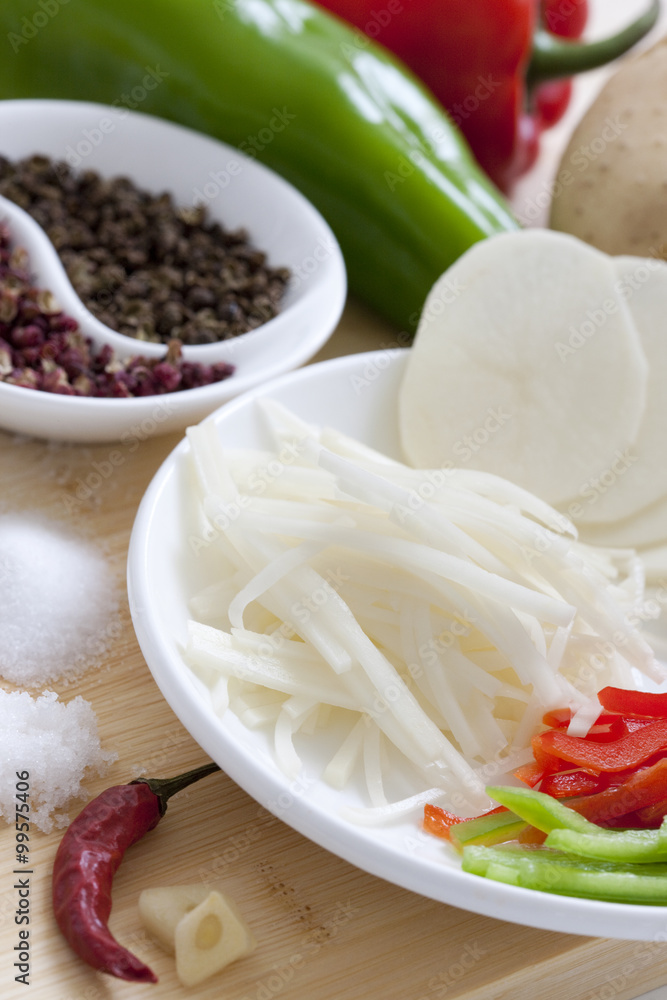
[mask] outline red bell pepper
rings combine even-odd
[[[536,762],[531,762],[521,766],[513,772],[514,777],[530,787],[534,787],[541,782],[545,775],[544,768]]]
[[[545,760],[550,761],[554,770],[561,770],[563,762],[569,762],[593,774],[621,772],[639,766],[658,754],[667,753],[667,719],[660,719],[628,732],[617,740],[601,743],[578,737],[572,737],[559,730],[551,730],[533,737],[532,744],[534,754],[539,763]]]
[[[603,708],[610,712],[615,712],[627,716],[636,716],[646,718],[667,718],[667,693],[653,693],[629,690],[609,686],[602,689],[598,694],[598,699]]]
[[[549,0],[543,25],[537,0],[416,0],[392,0],[380,7],[375,0],[319,0],[322,6],[346,20],[397,55],[426,84],[458,124],[482,167],[503,191],[509,191],[513,182],[533,164],[538,154],[540,130],[545,126],[534,98],[547,80],[566,79],[581,71],[601,66],[627,51],[655,25],[659,11],[659,0],[653,0],[649,12],[612,38],[586,44],[569,40],[578,33],[577,20],[555,24],[558,5]],[[564,110],[562,91],[554,109],[541,113],[556,116]],[[550,17],[555,29],[548,30]]]
[[[427,804],[424,808],[424,813],[423,826],[425,831],[445,839],[449,839],[449,828],[453,825],[462,822],[462,818],[450,813],[438,806]]]
[[[597,793],[604,789],[607,783],[606,776],[596,776],[582,770],[553,773],[544,777],[539,790],[556,798],[566,798]]]
[[[606,789],[569,804],[574,809],[590,821],[600,824],[621,818],[664,802],[667,783],[667,759],[663,758],[651,766],[642,769],[629,776],[620,786]]]

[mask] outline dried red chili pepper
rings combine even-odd
[[[655,25],[659,11],[659,0],[653,0],[649,11],[631,25],[610,38],[584,44],[542,25],[538,0],[414,0],[410,5],[397,4],[379,8],[375,0],[319,0],[320,5],[335,13],[393,52],[420,78],[446,108],[463,133],[482,167],[502,191],[508,191],[514,182],[536,159],[542,125],[534,106],[534,94],[547,80],[564,79],[612,61],[630,48]],[[556,20],[552,10],[551,23]]]
[[[217,764],[211,763],[170,779],[138,779],[128,784],[110,787],[85,806],[66,831],[55,857],[52,880],[53,909],[59,928],[74,951],[91,967],[123,979],[138,982],[158,982],[152,970],[116,941],[107,926],[112,904],[111,895],[112,881],[127,849],[155,827],[165,812],[170,797],[190,784],[219,769]]]

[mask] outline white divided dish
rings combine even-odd
[[[160,468],[141,502],[133,529],[128,560],[128,583],[131,614],[140,646],[159,688],[179,719],[207,753],[258,802],[308,838],[365,871],[430,898],[491,917],[552,931],[622,939],[655,940],[667,929],[667,915],[663,907],[614,904],[526,890],[464,873],[454,852],[445,842],[421,831],[421,810],[391,825],[370,827],[357,825],[340,813],[345,807],[363,805],[362,795],[354,786],[338,792],[319,778],[330,749],[313,737],[304,756],[304,772],[297,780],[289,780],[277,767],[269,735],[246,727],[231,710],[221,720],[212,709],[209,691],[185,665],[181,652],[186,636],[189,599],[202,587],[201,565],[187,532],[189,442],[183,440]],[[228,448],[269,447],[270,442],[255,401],[264,396],[275,399],[306,420],[319,425],[329,425],[395,457],[400,457],[397,406],[398,391],[408,352],[399,350],[357,355],[324,362],[281,377],[222,406],[211,418]],[[493,775],[494,782],[501,783],[502,775]]]
[[[233,148],[204,135],[160,119],[124,109],[83,102],[39,100],[0,101],[0,154],[13,161],[36,153],[69,163],[75,171],[93,169],[105,177],[127,176],[140,187],[157,194],[168,190],[177,205],[207,204],[208,218],[230,230],[245,229],[253,245],[266,253],[269,266],[290,268],[292,276],[279,314],[259,328],[222,343],[184,347],[183,357],[207,364],[222,361],[235,365],[234,375],[216,384],[157,396],[111,399],[57,395],[0,382],[0,428],[28,435],[81,442],[120,440],[138,426],[150,427],[150,433],[166,433],[197,422],[227,400],[309,360],[329,338],[341,316],[346,296],[346,273],[339,246],[327,223],[303,195],[271,170]],[[84,332],[98,344],[109,343],[120,358],[136,353],[153,358],[165,354],[166,346],[138,341],[109,329],[83,306],[71,285],[48,238],[30,217],[2,198],[0,219],[9,222],[15,244],[27,247],[38,284],[50,289]]]

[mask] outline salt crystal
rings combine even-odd
[[[66,704],[59,701],[56,692],[47,691],[35,699],[27,692],[7,692],[0,690],[0,814],[8,823],[14,823],[18,773],[28,772],[30,810],[27,816],[29,823],[46,833],[67,825],[70,818],[62,811],[73,800],[86,795],[81,780],[95,773],[103,775],[117,755],[101,749],[96,717],[90,704],[79,695]]]
[[[60,526],[34,516],[7,514],[0,517],[0,676],[23,687],[36,687],[58,680],[71,680],[99,661],[118,629],[116,588],[104,558],[92,544],[73,536]]]

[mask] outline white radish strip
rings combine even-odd
[[[409,492],[389,482],[381,476],[363,469],[323,448],[312,445],[313,457],[319,465],[337,477],[345,490],[362,502],[377,505],[391,514],[391,520],[403,527],[408,528],[429,545],[439,548],[446,546],[457,555],[470,557],[487,569],[498,572],[502,566],[494,556],[446,519],[430,510],[428,504],[421,502],[418,514],[409,508],[411,498]]]
[[[221,672],[293,695],[308,690],[318,700],[338,707],[356,710],[358,705],[336,681],[336,675],[314,669],[314,664],[304,665],[281,658],[279,654],[254,656],[235,648],[232,636],[213,628],[194,622],[188,622],[189,638],[185,654],[189,663],[213,668]]]
[[[223,716],[229,707],[229,702],[230,698],[229,691],[229,678],[221,674],[216,680],[211,688],[210,694],[212,706],[214,711],[219,717]]]
[[[243,613],[248,604],[259,598],[281,581],[290,571],[312,559],[321,550],[322,545],[315,543],[304,543],[289,549],[285,550],[268,563],[238,592],[229,605],[228,614],[231,625],[237,628],[243,628]]]
[[[384,729],[387,717],[391,715],[419,750],[431,769],[443,775],[450,771],[464,783],[472,779],[472,769],[445,737],[421,707],[415,697],[392,665],[364,634],[350,615],[350,623],[345,635],[338,634],[352,655],[363,668],[379,697],[383,710],[374,716],[380,727]],[[341,677],[348,686],[358,679],[349,672]]]
[[[513,508],[529,515],[556,533],[577,537],[577,529],[570,519],[528,491],[494,474],[461,468],[426,470],[416,470],[404,465],[394,464],[391,468],[365,462],[362,467],[410,490],[414,500],[421,500],[420,490],[426,484],[434,490],[431,502],[454,510],[468,500],[476,511],[495,510],[498,516],[504,511],[511,512]]]
[[[279,445],[288,439],[306,440],[312,438],[319,440],[320,431],[318,427],[308,423],[279,402],[269,397],[262,397],[257,400],[257,407],[264,417],[266,423],[273,436],[275,442]]]
[[[339,813],[342,817],[362,826],[379,826],[390,822],[403,821],[412,818],[422,818],[424,807],[430,804],[437,804],[446,799],[447,793],[442,788],[434,787],[385,806],[375,807],[360,807],[346,806],[342,807]],[[489,802],[488,796],[480,809],[488,808]]]
[[[323,627],[317,615],[310,613],[303,602],[309,600],[309,596],[323,591],[331,604],[331,610],[335,615],[340,605],[334,600],[337,596],[331,584],[309,567],[298,566],[282,579],[280,587],[274,587],[263,596],[262,603],[269,610],[305,639],[310,641],[336,672],[343,672],[350,669],[351,661],[343,646],[331,634],[330,630]],[[280,554],[281,549],[275,542],[258,535],[253,536],[246,530],[248,515],[245,511],[228,530],[228,534],[239,552],[258,573],[266,562]],[[297,624],[290,620],[298,611],[300,615]],[[238,521],[242,521],[243,531],[239,530]]]
[[[229,500],[237,494],[235,485],[227,469],[221,444],[215,424],[211,421],[204,421],[198,425],[187,428],[186,435],[191,447],[191,453],[201,492],[204,497],[212,495],[224,500]]]
[[[361,751],[366,727],[369,721],[367,716],[361,716],[356,722],[334,756],[327,765],[322,775],[323,779],[334,788],[341,789],[347,785],[357,765]]]
[[[428,701],[435,706],[435,697],[428,677],[422,663],[422,655],[418,647],[415,632],[415,623],[419,604],[413,597],[406,597],[402,602],[399,617],[399,626],[401,646],[404,661],[407,665],[410,672],[418,687]]]
[[[507,580],[496,574],[488,572],[458,557],[432,549],[425,545],[396,538],[378,538],[367,532],[346,528],[294,521],[284,518],[277,518],[263,526],[260,515],[247,513],[247,523],[257,530],[269,530],[275,533],[311,539],[343,547],[362,549],[392,563],[414,572],[427,571],[463,587],[554,624],[566,625],[571,619],[576,609],[563,601],[558,601]]]
[[[517,619],[523,626],[540,656],[546,660],[547,652],[547,646],[544,632],[540,624],[534,617],[515,610],[515,614]]]
[[[316,704],[308,696],[298,695],[291,698],[283,704],[275,724],[274,735],[274,747],[278,764],[286,775],[294,780],[299,774],[302,767],[302,762],[294,747],[293,737],[306,717],[316,708]]]
[[[382,776],[381,754],[382,750],[381,744],[382,732],[376,725],[369,725],[366,730],[363,742],[363,757],[365,778],[371,806],[375,807],[387,805],[387,800],[384,791]]]
[[[278,701],[260,706],[244,709],[237,709],[236,712],[241,722],[249,729],[256,729],[271,723],[275,723],[281,710],[281,705]]]
[[[436,637],[434,637],[429,609],[423,606],[415,610],[415,636],[418,650],[422,651],[421,662],[426,671],[436,706],[446,721],[447,727],[458,744],[463,754],[468,757],[476,757],[480,751],[479,743],[473,734],[469,723],[461,709],[460,704],[454,696],[449,682],[448,671],[441,656]]]
[[[547,662],[552,671],[555,673],[559,671],[572,631],[572,623],[566,627],[559,626],[555,631],[552,637],[547,654]]]
[[[391,469],[406,468],[400,462],[355,439],[350,437],[339,431],[330,427],[323,427],[320,436],[320,443],[328,449],[361,465],[367,462],[380,464],[387,472]]]
[[[566,731],[568,736],[585,737],[600,714],[601,708],[598,699],[592,699],[583,703],[577,708],[572,717]]]

